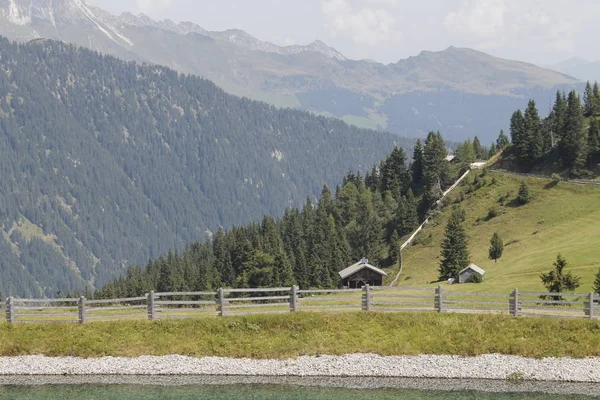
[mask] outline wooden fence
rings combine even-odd
[[[151,292],[139,297],[115,299],[89,300],[84,297],[52,299],[23,299],[8,297],[3,308],[8,323],[82,323],[105,320],[144,319],[155,320],[177,318],[196,318],[210,316],[226,316],[260,314],[278,314],[301,311],[335,313],[351,311],[384,312],[439,312],[501,314],[515,316],[525,316],[563,318],[600,318],[600,294],[529,292],[521,292],[516,289],[506,294],[451,291],[441,286],[434,288],[402,287],[371,287],[367,285],[361,289],[342,290],[326,289],[302,290],[295,286],[290,287],[245,289],[220,289],[214,292]]]

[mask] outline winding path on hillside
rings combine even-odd
[[[470,169],[463,174],[455,183],[444,192],[443,192],[442,196],[435,204],[436,207],[440,205],[441,201],[457,187],[469,174],[473,169],[478,169],[482,168],[485,163],[475,163],[471,165]],[[417,235],[425,226],[429,222],[430,218],[429,216],[415,231],[400,247],[400,253],[408,246],[412,243]],[[401,261],[399,270],[396,276],[389,286],[392,287],[396,285],[401,275],[403,267],[402,257],[400,257]]]

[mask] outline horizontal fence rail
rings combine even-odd
[[[600,294],[566,293],[520,292],[517,288],[510,293],[485,293],[449,290],[440,285],[436,288],[402,287],[374,287],[367,285],[360,289],[314,289],[300,290],[297,286],[274,288],[233,289],[221,288],[216,291],[176,292],[151,292],[139,297],[94,300],[83,297],[52,299],[24,299],[9,297],[4,303],[0,302],[0,312],[5,313],[7,323],[83,323],[97,321],[146,319],[151,320],[261,314],[280,314],[300,311],[334,313],[358,311],[379,312],[422,312],[503,314],[512,316],[558,318],[600,318]]]

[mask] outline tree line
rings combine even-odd
[[[567,94],[558,90],[551,112],[542,120],[534,100],[530,100],[525,111],[518,110],[513,113],[510,123],[510,132],[512,140],[512,146],[517,164],[523,168],[528,168],[545,157],[555,158],[565,170],[569,171],[574,176],[584,176],[596,173],[600,159],[600,128],[598,118],[600,111],[600,90],[597,82],[592,86],[588,81],[582,100],[576,91],[572,91]]]

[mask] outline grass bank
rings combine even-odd
[[[593,287],[594,277],[600,266],[600,187],[579,185],[562,182],[554,185],[550,179],[525,178],[509,174],[489,173],[485,176],[485,185],[469,192],[467,182],[473,182],[475,175],[482,173],[478,171],[473,173],[444,201],[448,204],[420,233],[413,246],[409,246],[403,253],[403,272],[398,284],[402,286],[425,286],[438,279],[438,268],[440,260],[440,250],[446,224],[454,204],[461,204],[466,213],[465,227],[467,231],[471,261],[484,269],[486,273],[484,282],[480,284],[445,286],[450,290],[508,293],[515,288],[525,291],[546,291],[539,278],[540,273],[550,271],[559,252],[568,260],[568,270],[581,277],[581,286],[576,292],[589,293]],[[494,232],[498,232],[504,240],[505,247],[503,256],[496,263],[488,258],[490,239]],[[515,201],[520,185],[523,180],[529,185],[532,198],[529,204],[519,207]],[[495,209],[496,216],[492,218],[488,216],[490,209]],[[389,275],[393,277],[397,271],[392,271]]]
[[[497,353],[530,357],[575,357],[600,356],[600,325],[599,321],[525,318],[512,318],[504,316],[448,314],[380,314],[363,312],[332,315],[302,313],[270,316],[231,317],[149,322],[145,321],[126,321],[80,325],[17,325],[0,324],[0,356],[34,355],[95,357],[106,356],[128,356],[176,354],[194,356],[216,356],[262,358],[292,358],[304,355],[341,355],[351,353],[373,353],[384,355],[446,354],[471,356],[490,353]]]

